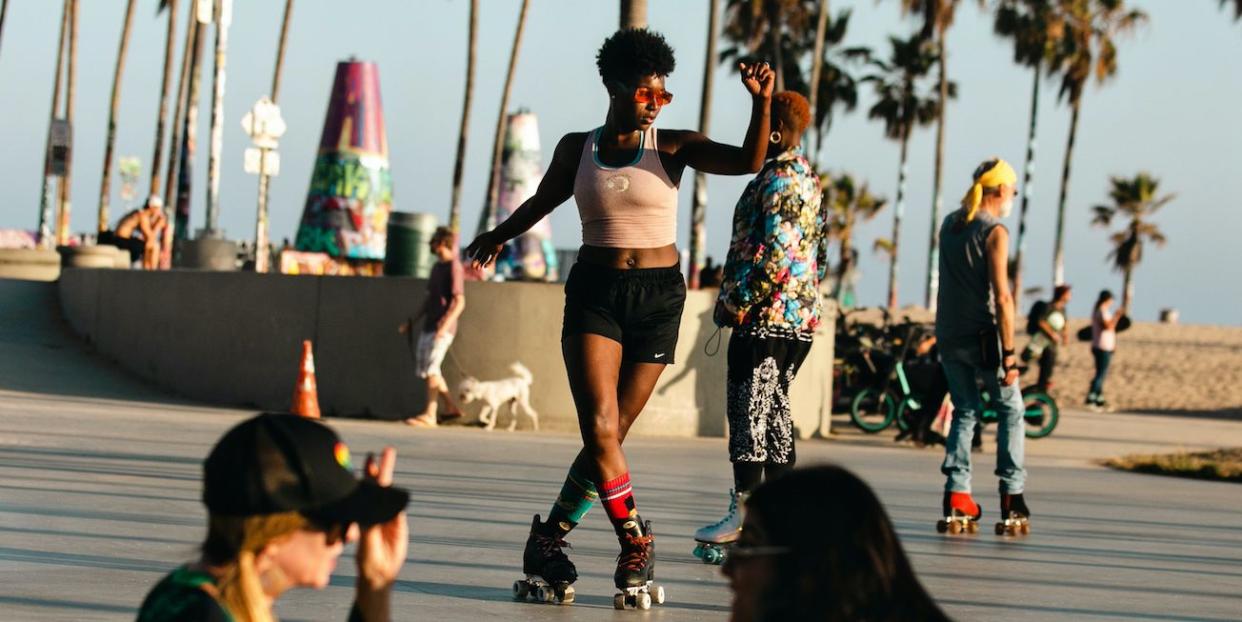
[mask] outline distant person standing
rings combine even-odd
[[[961,527],[973,528],[983,512],[972,497],[970,445],[982,407],[980,382],[995,402],[998,413],[996,472],[999,479],[1002,519],[1018,515],[1024,522],[1030,514],[1022,497],[1025,485],[1023,411],[1014,346],[1015,306],[1008,279],[1009,233],[1000,221],[1009,216],[1016,193],[1016,174],[1006,161],[994,158],[981,164],[973,173],[973,183],[962,202],[962,207],[945,218],[940,230],[941,250],[939,265],[941,276],[936,323],[936,337],[952,402],[955,410],[941,471],[947,476],[942,506],[944,519],[936,527],[955,531]]]
[[[1108,373],[1116,346],[1116,335],[1118,324],[1129,312],[1124,307],[1114,314],[1112,307],[1114,300],[1113,294],[1108,290],[1102,290],[1093,309],[1091,330],[1092,334],[1092,350],[1095,366],[1095,373],[1086,400],[1086,405],[1096,409],[1108,408],[1103,395],[1104,383]]]
[[[439,261],[432,267],[427,284],[427,296],[421,314],[424,318],[422,330],[417,339],[415,353],[416,373],[427,382],[427,403],[423,412],[406,420],[407,424],[424,427],[437,427],[438,399],[442,397],[450,408],[443,418],[459,417],[460,412],[443,377],[441,366],[455,336],[458,319],[465,307],[463,267],[457,257],[452,230],[446,227],[438,227],[429,242],[430,249]],[[414,318],[398,328],[400,332],[413,331]]]
[[[1068,323],[1066,313],[1067,306],[1073,294],[1070,285],[1060,285],[1055,288],[1053,301],[1042,311],[1042,317],[1036,322],[1034,334],[1030,342],[1023,351],[1021,357],[1024,362],[1038,361],[1037,389],[1041,392],[1048,392],[1052,385],[1052,380],[1061,346],[1068,344]]]
[[[130,253],[131,263],[141,261],[143,269],[151,270],[158,267],[160,243],[164,229],[167,225],[163,212],[163,201],[159,196],[151,195],[143,207],[132,210],[120,219],[114,230],[102,232],[98,237],[99,244],[115,246]]]

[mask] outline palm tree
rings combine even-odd
[[[1139,9],[1126,9],[1125,0],[1059,0],[1066,17],[1066,33],[1055,50],[1053,67],[1062,77],[1059,98],[1071,106],[1071,117],[1059,196],[1054,255],[1054,285],[1064,284],[1064,234],[1065,214],[1073,151],[1085,87],[1094,73],[1097,84],[1102,84],[1116,74],[1118,68],[1115,38],[1132,31],[1147,21],[1147,15]]]
[[[290,25],[294,0],[286,0],[281,29],[279,38],[276,62],[273,76],[273,80],[269,99],[274,103],[278,103],[278,98],[280,87],[280,83],[287,45],[288,34]]]
[[[161,246],[160,269],[167,269],[171,267],[172,253],[176,229],[176,214],[180,213],[179,203],[180,195],[182,167],[185,163],[189,142],[186,130],[186,121],[189,105],[188,91],[192,72],[197,66],[197,55],[201,55],[202,46],[199,42],[200,29],[195,11],[191,10],[187,12],[188,19],[173,120],[173,128],[166,175],[165,194],[165,214],[168,225],[165,229]]]
[[[188,90],[186,96],[183,134],[178,175],[177,206],[175,216],[175,239],[182,240],[189,239],[191,193],[193,177],[193,168],[197,146],[197,134],[203,66],[203,55],[207,37],[206,24],[194,20],[192,27],[195,33],[193,39],[194,45],[190,60]]]
[[[3,27],[8,6],[8,0],[0,0],[0,36],[3,32]]]
[[[258,211],[256,223],[254,270],[261,273],[270,271],[268,266],[270,257],[269,236],[268,200],[270,187],[270,177],[267,173],[268,149],[261,149],[260,158]],[[279,38],[271,91],[268,98],[274,106],[279,93],[280,82],[285,56],[294,0],[286,0]]]
[[[1142,260],[1144,246],[1148,241],[1162,247],[1166,242],[1165,236],[1150,219],[1159,210],[1174,199],[1175,195],[1169,194],[1158,196],[1159,181],[1146,172],[1141,172],[1132,178],[1112,177],[1110,195],[1112,205],[1094,205],[1092,224],[1099,226],[1110,226],[1116,218],[1125,217],[1130,220],[1123,228],[1113,233],[1111,240],[1113,248],[1108,257],[1115,269],[1123,273],[1124,279],[1122,308],[1129,309],[1133,298],[1133,271]]]
[[[465,91],[452,184],[449,225],[455,237],[458,235],[460,222],[460,199],[468,132],[469,117],[473,94],[477,47],[477,26],[478,0],[470,0],[468,36],[468,52],[466,72]]]
[[[507,110],[527,16],[530,0],[523,0],[520,9],[518,21],[512,46],[506,78],[502,94],[494,141],[490,173],[485,201],[476,233],[481,233],[495,226],[499,191],[499,182],[505,136],[507,130],[508,114]]]
[[[1242,0],[1220,0],[1220,6],[1223,8],[1232,1],[1234,12],[1234,20],[1242,20]],[[2,13],[0,13],[0,25],[2,25]]]
[[[77,65],[78,11],[78,0],[69,0],[70,15],[69,20],[69,34],[68,39],[69,52],[64,119],[71,129],[73,124]],[[56,241],[58,245],[68,244],[71,219],[71,181],[73,150],[71,145],[64,167],[64,173],[60,181],[59,194],[59,210],[56,233]]]
[[[215,237],[220,235],[219,224],[219,194],[224,115],[223,103],[227,73],[227,55],[228,31],[231,24],[231,0],[216,0],[216,10],[215,51],[213,67],[213,89],[211,121],[211,140],[208,167],[208,191],[205,233],[207,237]]]
[[[177,0],[161,0],[159,5],[158,12],[163,12],[167,9],[168,15],[162,81],[151,174],[150,189],[150,195],[158,195],[160,191],[160,172],[162,161],[162,151],[166,129],[165,121],[168,115],[168,98],[174,61],[177,6]]]
[[[1022,308],[1022,265],[1026,244],[1026,223],[1032,191],[1032,179],[1034,167],[1039,95],[1041,79],[1048,60],[1065,31],[1064,15],[1058,10],[1060,5],[1053,0],[1002,0],[997,9],[994,25],[995,34],[1013,40],[1015,62],[1033,69],[1033,79],[1030,116],[1020,211],[1015,255],[1010,264],[1016,308]]]
[[[819,12],[819,2],[815,0],[727,0],[723,35],[735,45],[722,51],[722,61],[739,60],[768,60],[775,71],[775,91],[791,90],[788,80],[795,79],[800,84],[805,84],[800,61],[803,54],[791,49],[800,43],[813,40]],[[811,52],[810,46],[805,46],[805,52]]]
[[[944,151],[945,104],[949,98],[948,88],[946,34],[953,21],[959,0],[901,0],[904,13],[920,15],[923,21],[921,36],[934,40],[938,58],[938,101],[942,104],[935,115],[937,125],[933,185],[933,199],[930,223],[928,262],[925,303],[927,309],[935,311],[939,278],[938,261],[938,236],[943,199],[942,188]]]
[[[621,0],[620,5],[620,29],[635,28],[644,28],[648,25],[647,18],[647,0]]]
[[[695,170],[690,232],[690,264],[688,278],[690,289],[700,288],[699,272],[705,261],[706,255],[706,238],[705,219],[707,204],[707,182],[706,173]],[[720,11],[720,4],[718,0],[708,0],[709,16],[704,73],[699,120],[699,132],[706,135],[709,131],[712,103]]]
[[[64,0],[61,24],[58,40],[58,48],[52,101],[47,138],[41,191],[41,201],[39,214],[37,243],[42,249],[52,245],[54,239],[52,229],[53,216],[52,211],[53,202],[52,191],[52,126],[58,117],[61,101],[61,89],[63,81],[63,64],[70,13],[70,0]]]
[[[116,133],[116,119],[120,101],[120,90],[126,55],[132,28],[134,7],[137,0],[128,0],[123,25],[123,29],[115,68],[111,95],[109,116],[104,156],[98,212],[98,232],[108,231],[110,220],[109,216],[110,180]]]
[[[838,175],[826,174],[822,176],[823,202],[827,207],[830,235],[839,242],[839,258],[836,276],[837,287],[835,294],[839,305],[847,290],[846,284],[855,252],[853,246],[853,233],[856,222],[872,220],[887,204],[886,199],[873,194],[865,182],[860,185],[851,174],[844,172]]]
[[[900,164],[894,215],[893,235],[889,241],[892,247],[887,302],[889,308],[897,308],[898,254],[900,246],[900,231],[904,205],[909,139],[915,126],[927,126],[935,120],[940,106],[937,96],[921,88],[921,83],[937,60],[937,50],[918,34],[906,39],[891,37],[892,55],[889,61],[872,59],[871,63],[879,72],[863,79],[874,83],[878,100],[869,111],[869,118],[884,121],[886,137],[900,142]],[[956,86],[949,82],[947,92],[950,97],[955,96]]]
[[[817,33],[814,45],[821,48],[818,52],[812,52],[812,77],[806,88],[811,109],[815,111],[815,145],[812,158],[817,167],[825,135],[830,131],[837,110],[854,111],[858,101],[858,81],[854,74],[855,66],[870,60],[872,53],[869,48],[857,46],[841,47],[849,25],[851,11],[846,9],[839,12],[836,16],[825,19],[825,31],[821,42]],[[820,75],[816,79],[815,68],[818,64]],[[793,88],[800,90],[799,85]]]

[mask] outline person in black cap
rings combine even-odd
[[[233,427],[218,442],[204,462],[203,502],[208,511],[208,531],[199,560],[174,570],[148,593],[137,616],[138,622],[271,622],[274,602],[290,587],[325,588],[345,544],[358,539],[356,596],[349,618],[350,622],[389,621],[391,588],[407,556],[408,528],[404,511],[409,499],[409,492],[391,485],[396,456],[394,448],[386,447],[378,461],[369,454],[362,480],[354,477],[348,448],[330,428],[311,420],[288,414],[260,414]]]

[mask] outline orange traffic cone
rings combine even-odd
[[[311,340],[303,340],[302,345],[302,353],[300,369],[293,397],[291,411],[295,414],[305,417],[315,419],[320,419],[320,412],[318,400],[312,344]]]

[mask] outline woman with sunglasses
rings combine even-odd
[[[387,447],[378,462],[369,455],[364,479],[352,475],[349,450],[329,428],[310,419],[288,414],[262,414],[238,424],[222,437],[204,463],[203,501],[208,511],[208,531],[198,560],[172,571],[151,590],[138,613],[137,622],[271,622],[274,603],[285,591],[297,587],[325,588],[346,542],[358,541],[355,601],[348,618],[350,622],[385,622],[391,619],[390,590],[405,560],[409,540],[404,509],[410,497],[406,491],[391,486],[396,452]]]
[[[731,622],[808,622],[812,621],[937,622],[949,620],[919,582],[880,501],[866,483],[847,470],[836,466],[821,466],[795,470],[756,489],[747,501],[743,530],[737,544],[729,550],[723,568],[734,594]],[[825,509],[824,498],[834,499],[833,509]]]
[[[675,66],[673,51],[661,35],[646,29],[626,29],[608,38],[597,53],[597,66],[610,101],[603,125],[591,131],[570,133],[561,138],[538,191],[507,220],[474,240],[466,251],[477,269],[491,264],[505,242],[523,233],[572,196],[581,215],[583,243],[565,286],[562,351],[584,443],[545,522],[535,515],[522,562],[527,579],[513,586],[519,599],[535,588],[539,598],[572,601],[577,571],[564,553],[565,538],[599,497],[621,543],[615,578],[620,605],[647,605],[653,572],[651,527],[638,514],[622,442],[646,403],[665,366],[672,363],[686,293],[676,243],[677,191],[687,167],[709,173],[737,175],[756,173],[763,164],[769,130],[769,110],[774,76],[766,64],[738,66],[751,103],[751,119],[742,148],[718,143],[695,131],[654,129],[654,123],[662,108],[674,100],[664,82]]]

